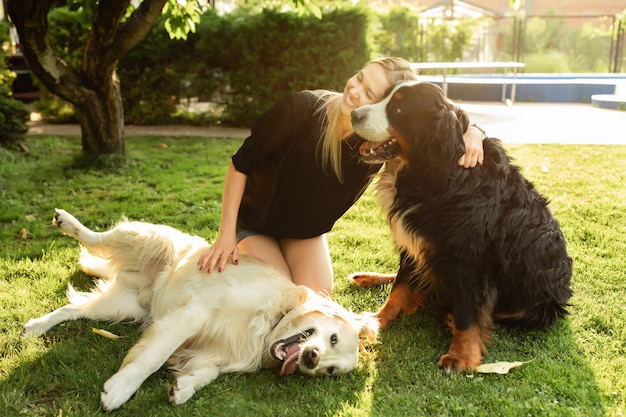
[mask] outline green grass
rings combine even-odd
[[[172,376],[164,369],[148,378],[132,399],[114,414],[121,416],[201,416],[224,415],[255,416],[579,416],[622,415],[626,410],[626,186],[626,146],[508,145],[510,151],[530,179],[552,200],[552,209],[561,222],[575,264],[571,315],[549,331],[521,331],[497,327],[487,361],[534,361],[503,375],[462,374],[448,377],[437,368],[436,361],[447,349],[451,339],[436,308],[403,318],[382,333],[354,373],[336,378],[278,377],[276,370],[264,370],[255,374],[222,376],[180,407],[167,404],[164,385]],[[18,337],[25,321],[63,305],[68,282],[83,290],[90,288],[91,279],[77,268],[78,246],[74,240],[63,236],[49,224],[55,207],[66,208],[94,230],[105,230],[124,215],[131,219],[166,224],[211,239],[215,237],[219,216],[223,176],[230,157],[242,141],[238,139],[174,138],[127,138],[128,166],[112,172],[77,168],[80,138],[27,137],[30,154],[0,148],[0,353],[0,415],[73,416],[101,415],[98,398],[104,381],[117,370],[124,356],[140,335],[137,325],[99,323],[82,320],[61,324],[43,337],[23,340]],[[343,278],[355,270],[395,271],[397,258],[390,243],[386,223],[370,191],[337,223],[329,238],[336,276],[335,300],[356,311],[375,311],[385,302],[390,286],[363,290],[353,286]],[[91,327],[101,327],[125,337],[113,342],[91,333]],[[25,240],[19,236],[22,228],[27,232]]]

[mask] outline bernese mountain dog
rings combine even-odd
[[[389,282],[393,285],[387,301],[377,314],[383,328],[400,315],[412,314],[433,299],[440,300],[447,312],[447,322],[453,333],[452,343],[447,353],[440,357],[438,364],[448,373],[475,369],[481,363],[495,323],[533,328],[550,326],[567,314],[568,301],[572,295],[570,284],[572,264],[560,226],[548,207],[548,200],[520,172],[497,138],[484,139],[484,163],[467,170],[456,163],[465,152],[463,133],[470,123],[467,114],[447,99],[439,85],[418,81],[405,81],[392,86],[382,101],[352,111],[352,127],[366,141],[359,151],[364,162],[385,163],[374,187],[389,221],[392,237],[400,253],[400,265],[397,274],[355,273],[350,276],[358,285],[365,286]]]

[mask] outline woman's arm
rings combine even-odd
[[[478,164],[482,164],[484,159],[484,153],[482,141],[486,138],[485,132],[481,129],[474,125],[470,125],[463,136],[466,150],[465,154],[458,160],[458,165],[463,166],[465,168],[473,168]]]
[[[232,161],[229,165],[225,179],[224,188],[222,198],[222,207],[221,218],[218,237],[210,248],[203,252],[198,261],[198,265],[200,270],[207,268],[207,272],[212,272],[215,266],[218,265],[218,271],[222,271],[231,255],[233,264],[238,264],[238,254],[236,232],[237,218],[247,179],[246,175],[236,170]]]

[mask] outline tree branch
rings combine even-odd
[[[85,47],[84,54],[85,57],[100,57],[99,61],[111,61],[115,63],[120,59],[110,58],[104,59],[105,55],[112,56],[111,50],[113,41],[118,32],[121,20],[123,18],[130,3],[130,0],[115,0],[113,1],[101,1],[97,3],[97,7],[92,17],[92,27]],[[84,63],[83,70],[87,72],[92,71],[87,67],[88,59],[84,59]]]
[[[36,76],[50,91],[75,104],[76,95],[71,92],[80,89],[79,76],[60,58],[52,47],[48,35],[48,29],[47,16],[51,8],[56,2],[55,0],[7,0],[7,11],[19,35],[21,48],[25,58],[31,70]]]
[[[136,10],[131,15],[127,20],[120,25],[117,35],[110,51],[116,54],[118,60],[123,56],[131,49],[144,39],[161,15],[164,7],[167,0],[144,0]]]
[[[132,0],[109,0],[99,2],[95,13],[92,18],[92,28],[85,49],[83,63],[83,72],[88,80],[100,80],[110,78],[114,73],[121,58],[147,35],[154,23],[162,13],[163,6],[167,0],[144,0],[124,23],[123,19]]]

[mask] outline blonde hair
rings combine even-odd
[[[342,171],[341,167],[342,151],[342,123],[341,102],[343,93],[325,90],[310,91],[317,97],[321,104],[316,112],[322,114],[322,124],[320,127],[320,140],[318,146],[321,157],[322,165],[324,172],[333,172],[341,182],[342,180]],[[397,81],[406,80],[413,80],[417,79],[415,72],[411,68],[409,63],[404,59],[396,57],[381,57],[368,62],[367,66],[371,64],[377,64],[382,66],[386,71],[388,80],[391,86]]]

